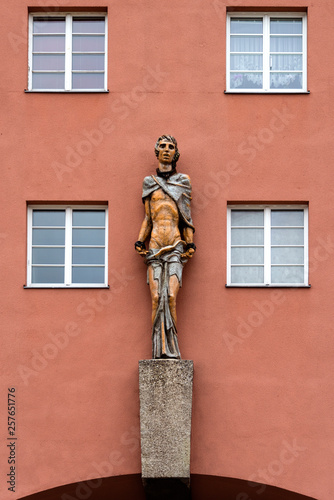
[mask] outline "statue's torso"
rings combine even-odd
[[[152,192],[150,199],[150,211],[152,223],[152,229],[150,243],[149,247],[153,249],[161,248],[167,246],[172,245],[181,239],[179,228],[179,214],[177,206],[173,199],[169,196],[160,188]]]

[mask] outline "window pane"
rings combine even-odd
[[[263,59],[262,55],[239,54],[231,55],[231,70],[262,70],[263,64]]]
[[[105,226],[105,210],[73,210],[73,214],[72,223],[73,226]]]
[[[36,90],[42,89],[45,90],[55,90],[64,89],[65,80],[64,77],[64,73],[32,73],[32,88]]]
[[[302,52],[302,37],[300,36],[290,37],[292,36],[270,36],[270,50],[273,52]]]
[[[302,34],[302,18],[288,18],[290,19],[282,18],[272,18],[270,21],[270,34]]]
[[[278,267],[274,266],[276,267],[272,267],[271,275],[272,283],[282,283],[297,284],[297,283],[304,284],[304,266],[290,266],[284,267],[282,266]]]
[[[65,17],[60,18],[56,17],[34,17],[33,24],[33,33],[65,33]]]
[[[104,284],[104,267],[72,267],[72,283],[85,283]]]
[[[105,33],[105,18],[83,17],[73,17],[73,25],[72,27],[73,33]]]
[[[65,210],[43,210],[33,209],[33,226],[65,226]]]
[[[104,266],[105,260],[105,248],[73,248],[72,253],[72,264],[103,264]]]
[[[262,34],[263,30],[263,22],[261,18],[232,18],[230,25],[230,33],[247,34]]]
[[[263,85],[263,80],[262,73],[231,73],[230,78],[230,84],[231,88],[236,89],[236,88],[243,89],[262,89]]]
[[[274,264],[304,264],[304,247],[275,247],[271,249],[271,263]]]
[[[264,229],[231,229],[231,241],[232,245],[263,245],[264,241]]]
[[[263,226],[264,222],[264,210],[231,210],[231,222],[232,226]]]
[[[271,210],[271,226],[297,226],[304,227],[304,210]]]
[[[264,264],[264,248],[244,247],[233,247],[231,250],[231,264]]]
[[[48,245],[50,246],[55,245],[65,245],[65,229],[32,229],[32,245]]]
[[[72,89],[104,89],[104,73],[72,73]]]
[[[92,55],[84,54],[74,54],[72,58],[72,70],[104,70],[104,62],[105,58],[104,54],[96,54]]]
[[[105,42],[105,36],[97,36],[73,35],[73,41],[72,50],[75,52],[104,52]]]
[[[72,229],[72,245],[105,245],[105,229]]]
[[[58,55],[53,54],[53,55],[49,54],[45,55],[35,54],[33,56],[33,70],[65,70],[65,55]]]
[[[35,284],[39,283],[43,284],[64,283],[64,267],[41,267],[34,266],[32,269],[32,283]]]
[[[302,73],[270,73],[270,88],[275,89],[302,89]]]
[[[49,247],[47,248],[32,248],[32,264],[65,264],[65,248],[55,248]]]
[[[230,48],[231,52],[262,52],[263,48],[263,36],[240,36],[236,35],[236,36],[232,35],[230,42]]]
[[[271,229],[271,241],[272,245],[304,245],[304,229],[281,228],[283,229]]]
[[[46,35],[44,36],[34,36],[33,41],[33,52],[65,52],[65,36],[61,35],[58,36]]]
[[[293,71],[302,70],[302,55],[293,55],[282,54],[278,55],[271,55],[272,66],[271,70],[282,71]]]
[[[261,266],[254,267],[248,266],[249,267],[245,266],[241,267],[231,267],[231,282],[235,284],[238,283],[243,284],[252,283],[256,284],[264,282],[264,268]]]

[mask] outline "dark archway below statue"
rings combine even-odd
[[[41,492],[18,499],[19,500],[127,500],[145,500],[145,493],[143,488],[140,474],[133,474],[99,479],[66,485]],[[247,481],[233,478],[193,474],[191,477],[191,500],[251,500],[255,499],[266,500],[318,500],[313,497],[302,495],[294,492],[271,486],[261,486]],[[168,496],[163,495],[158,498],[163,498],[167,500]],[[172,495],[171,500],[176,500],[177,496]]]

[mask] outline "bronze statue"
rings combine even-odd
[[[191,191],[190,176],[176,172],[176,163],[180,155],[175,138],[169,135],[162,135],[156,142],[155,151],[159,164],[155,174],[144,178],[142,198],[145,205],[145,215],[135,247],[136,251],[143,256],[148,267],[148,283],[150,287],[152,302],[152,358],[168,358],[181,359],[178,345],[176,323],[176,300],[179,289],[182,285],[182,276],[183,266],[193,255],[196,249],[193,239],[194,227],[192,222],[190,209]],[[145,241],[149,237],[149,251],[146,250]]]

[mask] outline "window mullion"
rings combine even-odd
[[[72,281],[71,277],[72,273],[72,215],[72,209],[68,207],[66,208],[65,231],[65,285],[70,286]]]
[[[271,282],[271,211],[269,207],[264,208],[264,284],[268,286]]]
[[[270,91],[270,15],[264,15],[263,18],[263,87],[264,91]]]
[[[66,15],[65,42],[65,90],[72,90],[72,16],[69,14]]]

